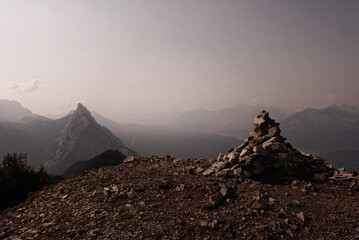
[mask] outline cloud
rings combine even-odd
[[[30,82],[11,82],[10,85],[11,88],[21,93],[25,93],[32,92],[36,90],[40,87],[39,82],[39,80],[35,79],[34,79]]]

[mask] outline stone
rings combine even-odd
[[[216,193],[209,196],[209,202],[211,206],[215,207],[220,205],[224,199],[223,195],[219,192]]]
[[[162,180],[159,186],[160,189],[168,189],[172,188],[173,184],[171,180]]]
[[[306,222],[306,218],[303,212],[299,212],[296,216],[302,223],[305,223]]]
[[[257,146],[254,146],[253,148],[253,152],[263,156],[267,156],[269,153],[268,149],[264,149],[261,145]]]
[[[212,168],[216,171],[217,171],[221,170],[225,163],[223,162],[215,162],[212,166]]]
[[[326,181],[326,176],[327,175],[323,174],[314,173],[313,176],[313,182],[318,183],[325,183]]]
[[[281,131],[279,128],[280,127],[275,126],[273,127],[272,127],[268,129],[268,133],[267,135],[268,137],[272,137],[280,135]]]
[[[220,194],[221,193],[223,197],[227,197],[229,194],[229,190],[226,186],[222,186],[220,190]]]
[[[213,168],[210,168],[206,170],[203,172],[204,177],[205,176],[210,176],[214,174],[215,172]]]
[[[345,168],[340,168],[338,169],[339,173],[345,173]]]
[[[262,210],[268,210],[269,208],[269,203],[263,199],[262,199],[259,197],[257,197],[253,203],[252,206],[253,209]]]
[[[233,165],[238,163],[238,155],[233,152],[231,154],[230,152],[227,156],[228,158],[228,162],[232,164]]]
[[[217,228],[218,230],[219,224],[218,226],[218,221],[217,220],[213,220],[213,221],[210,225],[210,227],[216,230]]]
[[[203,227],[208,227],[208,222],[207,222],[203,220],[201,221],[200,222],[200,226]]]
[[[262,173],[266,168],[264,164],[262,159],[258,159],[254,160],[252,164],[254,168],[252,171],[253,171],[253,173],[257,175]]]
[[[287,147],[284,143],[278,142],[273,142],[270,147],[273,151],[277,151],[278,152],[284,153],[288,152],[288,148]]]
[[[103,191],[105,198],[109,198],[112,192],[111,191],[109,187],[105,187],[104,189],[103,187]]]
[[[260,115],[258,115],[258,116],[254,118],[253,123],[255,133],[256,132],[260,132],[265,124],[266,122],[264,118]]]
[[[242,158],[250,155],[251,153],[251,151],[246,149],[243,149],[241,153],[240,152],[240,157],[242,157]]]
[[[113,184],[115,185],[111,185],[110,187],[113,193],[114,192],[116,194],[118,194],[119,190],[117,186],[118,185]]]

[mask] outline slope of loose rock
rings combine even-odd
[[[126,161],[122,164],[114,167],[107,167],[92,171],[83,176],[67,180],[31,195],[27,201],[12,209],[8,209],[0,214],[0,239],[178,239],[357,239],[359,235],[359,204],[358,179],[352,176],[342,181],[330,179],[324,184],[310,183],[296,180],[288,185],[275,185],[265,184],[248,179],[241,181],[237,178],[220,178],[213,176],[203,176],[203,169],[209,168],[214,161],[203,159],[176,159],[170,156],[155,157]]]

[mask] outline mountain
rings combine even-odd
[[[107,166],[115,166],[122,163],[125,159],[127,157],[117,150],[108,150],[87,161],[78,161],[73,164],[70,168],[65,171],[62,175],[65,178],[72,178],[80,175],[85,173],[85,172],[89,170],[96,169]]]
[[[64,127],[61,136],[56,141],[57,146],[55,151],[45,163],[45,167],[54,173],[61,173],[70,167],[75,161],[86,160],[108,149],[116,149],[127,155],[139,156],[136,152],[126,147],[121,140],[116,137],[106,128],[98,124],[87,109],[83,105],[79,103],[77,109],[69,116],[69,120]]]
[[[0,99],[0,121],[5,121],[14,122],[19,120],[27,116],[33,116],[33,113],[29,110],[23,107],[19,102],[12,100],[10,100]]]
[[[149,156],[156,155],[161,156],[170,153],[177,157],[183,158],[196,157],[216,158],[219,152],[225,152],[230,148],[239,144],[240,140],[236,137],[230,136],[225,136],[218,134],[207,132],[203,132],[184,130],[185,129],[180,130],[168,125],[151,125],[129,124],[120,124],[99,114],[100,113],[93,112],[92,114],[99,123],[112,131],[114,135],[123,140],[126,145],[136,150],[142,156]]]
[[[70,167],[75,162],[81,160],[88,160],[108,149],[113,149],[121,151],[124,155],[130,155],[139,156],[136,152],[126,147],[121,140],[116,137],[106,128],[98,124],[87,109],[79,103],[77,109],[71,114],[56,120],[52,120],[44,118],[36,118],[31,121],[23,121],[23,123],[4,122],[0,122],[0,155],[3,156],[9,152],[22,152],[28,154],[28,164],[33,167],[37,168],[43,164],[49,172],[60,174]]]
[[[322,109],[317,109],[309,108],[299,112],[282,121],[281,126],[283,131],[283,135],[296,145],[301,148],[324,151],[331,151],[345,149],[359,149],[359,142],[356,134],[359,130],[359,107],[346,105],[335,105]]]
[[[197,109],[181,113],[177,112],[169,113],[139,114],[121,118],[131,120],[136,123],[128,124],[120,124],[97,113],[92,114],[98,122],[109,129],[127,145],[137,150],[143,156],[147,156],[156,155],[161,156],[170,153],[177,157],[185,158],[194,157],[216,158],[219,152],[225,152],[230,148],[239,144],[240,139],[247,136],[252,124],[252,116],[261,111],[264,107],[259,105],[255,106],[241,104],[236,106],[213,111],[202,109]],[[288,117],[288,114],[276,108],[268,108],[272,112],[274,117],[280,120]]]
[[[128,122],[141,125],[154,126],[162,126],[168,129],[175,130],[181,132],[185,131],[192,133],[208,133],[217,135],[221,135],[237,137],[242,139],[246,137],[251,126],[252,122],[252,116],[264,109],[265,109],[271,112],[272,116],[279,120],[282,120],[290,116],[289,114],[277,108],[263,106],[259,105],[252,106],[250,105],[240,104],[235,106],[216,110],[208,110],[200,108],[188,111],[182,113],[178,112],[166,113],[140,114],[123,116],[119,118],[119,122]]]
[[[328,163],[329,163],[338,168],[344,168],[349,171],[354,170],[359,171],[359,150],[336,150],[338,151],[333,151],[327,152],[320,154],[320,156],[326,159]]]

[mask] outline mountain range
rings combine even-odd
[[[117,149],[126,155],[145,156],[157,155],[161,156],[169,153],[180,158],[201,157],[212,158],[232,147],[238,145],[251,127],[253,117],[263,109],[267,109],[272,117],[281,123],[282,134],[299,149],[325,157],[330,162],[337,166],[358,169],[359,133],[359,107],[354,105],[334,105],[321,109],[308,108],[290,115],[281,109],[258,106],[239,105],[214,111],[198,109],[182,113],[164,114],[159,113],[139,115],[136,123],[119,123],[96,112],[90,112],[81,104],[74,110],[66,114],[59,115],[57,120],[34,114],[14,101],[1,100],[2,108],[0,115],[1,119],[5,119],[6,111],[18,113],[9,115],[6,121],[0,121],[0,154],[4,155],[8,152],[24,152],[29,154],[29,164],[35,167],[43,165],[51,172],[62,173],[75,162],[90,159],[108,149]],[[339,153],[345,153],[345,157],[341,158]]]
[[[36,168],[42,165],[51,173],[60,174],[70,167],[74,162],[82,160],[87,160],[103,152],[108,149],[113,149],[118,150],[126,155],[140,156],[135,151],[127,147],[120,139],[115,136],[107,129],[97,123],[90,113],[82,104],[78,104],[77,109],[71,114],[56,120],[52,120],[42,117],[34,117],[31,121],[5,122],[0,122],[0,155],[4,155],[9,152],[22,152],[28,154],[28,164]]]

